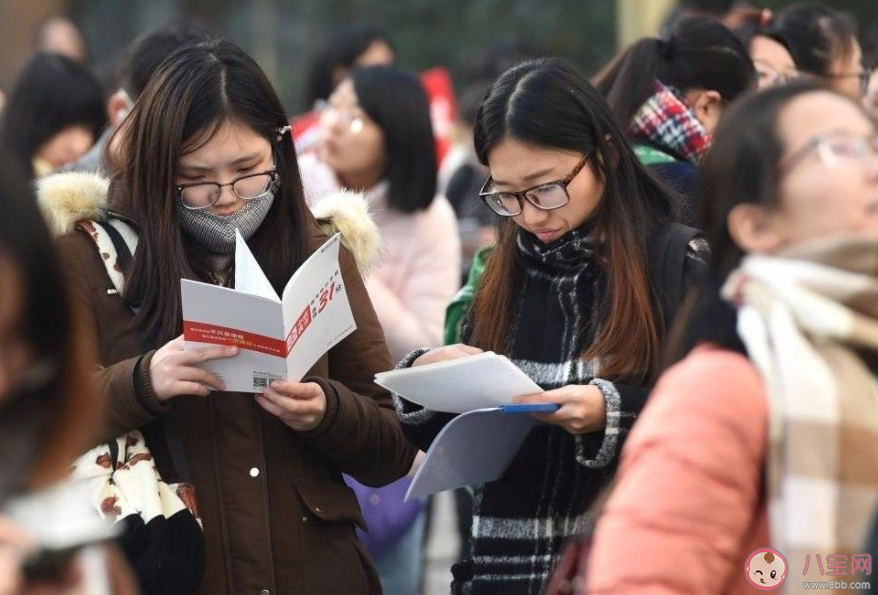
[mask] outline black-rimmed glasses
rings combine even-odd
[[[484,184],[479,194],[480,198],[497,214],[504,217],[513,217],[519,215],[522,211],[522,200],[526,200],[530,204],[538,209],[547,211],[561,208],[569,204],[570,198],[567,187],[580,172],[588,161],[589,154],[585,155],[576,167],[564,178],[556,181],[540,184],[522,191],[487,191],[493,183],[493,179],[489,177]]]
[[[239,176],[227,183],[221,184],[217,182],[198,182],[180,185],[176,186],[177,195],[184,207],[190,210],[200,210],[208,208],[214,205],[218,202],[224,187],[231,186],[233,192],[239,199],[247,201],[255,200],[266,197],[276,186],[280,180],[277,170],[273,168],[266,171]]]

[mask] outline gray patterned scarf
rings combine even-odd
[[[209,251],[216,254],[230,254],[234,252],[236,244],[235,229],[239,229],[245,240],[249,240],[255,233],[264,220],[274,201],[276,190],[274,188],[262,198],[246,201],[244,207],[232,215],[226,216],[221,216],[205,210],[189,210],[178,203],[177,208],[178,216],[183,230],[195,241]]]

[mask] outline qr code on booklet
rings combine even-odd
[[[263,373],[253,373],[253,384],[254,390],[268,388],[272,381],[282,379],[281,376],[274,375]]]

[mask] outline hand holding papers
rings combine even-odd
[[[282,299],[278,296],[243,239],[238,232],[235,256],[235,290],[189,280],[181,280],[185,340],[187,349],[214,345],[235,345],[241,349],[235,358],[206,362],[201,366],[219,376],[228,391],[259,392],[276,379],[299,381],[321,356],[356,329],[338,261],[340,234],[333,236],[299,268],[286,285]]]
[[[375,383],[394,392],[412,402],[434,411],[453,413],[464,413],[478,409],[497,407],[511,403],[515,397],[539,393],[543,390],[506,358],[490,351],[473,356],[416,367],[376,374]]]
[[[506,413],[530,413],[533,405],[510,405],[515,397],[539,393],[543,390],[506,358],[490,352],[477,355],[408,369],[382,373],[376,376],[376,383],[412,402],[434,411],[461,414],[444,427],[431,446],[407,493],[407,499],[465,486],[499,479],[513,459],[530,431],[538,423],[529,415],[510,415]],[[539,404],[539,411],[557,410],[556,404]]]

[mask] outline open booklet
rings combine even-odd
[[[406,499],[424,496],[438,492],[499,479],[507,469],[531,430],[538,422],[530,415],[520,414],[534,409],[508,406],[517,397],[544,392],[507,358],[490,351],[470,357],[378,374],[374,382],[412,402],[434,411],[460,414],[445,426],[432,443],[406,495]],[[557,410],[557,405],[547,404],[541,410]]]
[[[309,257],[290,278],[280,299],[274,290],[240,233],[236,231],[237,239],[235,255],[235,289],[188,280],[181,280],[184,335],[187,349],[219,345],[237,345],[240,349],[238,355],[232,358],[211,361],[199,365],[222,378],[229,392],[258,392],[277,379],[299,381],[324,354],[356,329],[339,264],[340,233],[335,235]]]

